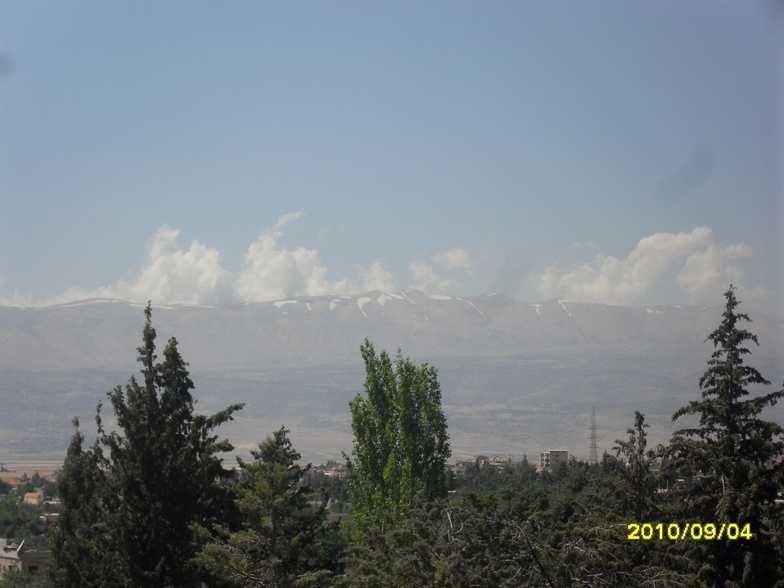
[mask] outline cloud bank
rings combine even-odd
[[[282,229],[302,216],[302,212],[292,212],[279,217],[271,230],[263,231],[247,249],[239,275],[235,276],[223,268],[223,260],[218,250],[193,241],[187,250],[180,249],[177,242],[180,231],[163,224],[148,245],[147,260],[135,283],[120,281],[115,285],[88,292],[70,290],[59,298],[109,297],[132,301],[151,300],[166,304],[199,304],[220,306],[238,302],[278,300],[289,297],[340,294],[377,289],[395,289],[395,278],[378,260],[366,268],[358,266],[358,279],[330,281],[327,276],[327,269],[321,262],[318,250],[301,247],[291,249],[281,248]]]
[[[328,271],[321,261],[318,249],[300,247],[289,249],[282,246],[280,242],[285,227],[302,216],[303,212],[292,212],[279,217],[270,230],[263,231],[245,252],[240,272],[235,276],[223,267],[223,259],[219,250],[194,240],[186,250],[178,244],[180,230],[163,224],[147,245],[146,260],[134,281],[119,280],[115,285],[89,290],[73,287],[52,298],[37,301],[16,291],[10,298],[0,298],[0,304],[8,306],[46,306],[91,298],[111,298],[143,303],[149,300],[159,304],[182,304],[222,306],[240,302],[277,300],[300,296],[341,295],[378,290],[393,291],[397,289],[397,279],[378,259],[366,267],[356,265],[356,276],[332,281],[328,277]],[[434,293],[460,286],[459,280],[436,275],[424,261],[412,271],[417,287]],[[435,264],[453,273],[470,274],[473,263],[467,250],[459,248],[435,254],[432,259]]]
[[[768,291],[744,289],[744,273],[736,261],[752,257],[753,249],[745,244],[720,245],[716,243],[711,228],[701,226],[688,233],[656,233],[640,240],[625,260],[599,254],[592,262],[578,265],[565,272],[551,265],[544,272],[530,276],[529,284],[545,298],[564,298],[617,305],[633,304],[662,282],[667,271],[674,266],[680,266],[674,285],[693,303],[706,299],[715,299],[731,282],[739,287],[739,292],[747,297],[756,298],[770,294]]]
[[[430,258],[430,264],[422,259],[410,263],[408,267],[411,272],[414,280],[411,287],[430,293],[441,293],[454,292],[460,285],[462,278],[473,276],[473,267],[477,264],[471,257],[467,249],[463,248],[457,248],[433,254]],[[433,268],[431,263],[440,266],[440,271]]]
[[[89,290],[74,287],[52,298],[37,301],[16,291],[10,298],[0,298],[0,305],[21,307],[54,305],[92,298],[111,298],[143,303],[150,300],[158,304],[184,304],[224,306],[236,303],[272,301],[293,297],[355,294],[373,290],[396,291],[401,280],[378,260],[365,267],[357,264],[354,276],[331,280],[317,248],[286,248],[281,241],[286,227],[302,216],[302,212],[291,212],[280,217],[270,229],[263,231],[247,248],[237,275],[226,270],[219,250],[195,240],[185,249],[178,242],[180,231],[165,224],[160,227],[147,245],[146,259],[134,280]],[[693,303],[715,302],[729,283],[736,284],[743,299],[757,299],[771,295],[770,290],[745,288],[741,261],[752,256],[752,248],[742,243],[725,245],[717,243],[710,228],[703,226],[686,233],[657,233],[641,239],[625,259],[599,254],[592,261],[564,270],[553,264],[540,273],[527,274],[529,293],[536,293],[543,298],[564,298],[615,305],[637,304],[659,286],[679,292],[681,297]],[[407,264],[411,282],[402,285],[434,294],[454,294],[482,279],[473,273],[482,263],[463,246],[426,255],[422,254]],[[515,264],[515,273],[521,282],[527,273],[521,264]],[[487,284],[495,292],[497,279]],[[574,249],[584,249],[588,245],[578,244]]]

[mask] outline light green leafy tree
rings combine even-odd
[[[403,358],[399,350],[394,362],[385,351],[377,355],[372,344],[366,338],[360,349],[366,368],[365,397],[359,394],[350,402],[354,435],[353,458],[346,455],[348,471],[348,488],[354,503],[354,513],[360,517],[369,515],[377,508],[397,516],[413,504],[414,497],[420,493],[428,500],[446,496],[445,464],[451,453],[448,439],[446,419],[441,406],[441,394],[436,368],[425,363],[418,367],[407,358]]]

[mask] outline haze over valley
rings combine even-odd
[[[372,291],[358,295],[304,297],[223,307],[153,304],[153,324],[157,330],[159,354],[170,336],[177,337],[181,354],[189,363],[199,410],[211,413],[233,402],[247,403],[236,419],[219,430],[242,455],[283,424],[306,462],[323,463],[351,450],[352,435],[348,402],[363,387],[364,369],[358,347],[365,337],[394,355],[398,347],[417,364],[426,361],[437,366],[454,456],[489,455],[531,457],[549,449],[565,448],[578,458],[588,458],[591,407],[596,408],[597,448],[609,450],[632,424],[635,409],[646,414],[652,444],[667,441],[673,429],[671,413],[699,395],[698,382],[712,350],[704,340],[720,322],[722,307],[676,306],[624,307],[552,299],[531,305],[499,293],[463,298],[407,290],[399,292]],[[143,305],[104,298],[43,308],[0,308],[0,462],[28,457],[55,460],[63,455],[72,431],[71,418],[78,415],[89,437],[97,404],[109,390],[139,371],[135,360],[143,326]],[[751,312],[751,330],[761,342],[748,359],[778,389],[784,379],[784,319],[774,315]],[[764,416],[784,423],[783,408],[778,406]]]

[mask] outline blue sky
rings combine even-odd
[[[527,301],[562,298],[617,304],[717,304],[730,281],[736,284],[745,307],[784,314],[782,170],[782,13],[775,2],[49,2],[6,0],[0,7],[0,305],[39,306],[96,296],[162,303],[230,304],[234,302],[415,287],[434,294],[470,295],[501,291]]]

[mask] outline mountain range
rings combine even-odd
[[[700,395],[698,382],[713,349],[706,337],[719,325],[723,307],[674,306],[620,307],[560,300],[530,304],[499,294],[459,298],[408,290],[396,293],[375,291],[359,295],[307,297],[223,307],[177,305],[152,307],[160,352],[170,336],[177,338],[182,356],[189,362],[199,410],[216,411],[233,402],[246,402],[245,408],[217,432],[232,441],[241,456],[282,425],[291,430],[290,437],[306,461],[325,462],[351,450],[352,436],[348,401],[363,389],[364,370],[358,347],[367,336],[379,350],[395,354],[399,348],[416,363],[427,362],[437,366],[454,457],[478,454],[532,458],[549,449],[566,449],[581,459],[589,455],[591,408],[595,409],[598,452],[611,451],[616,439],[626,438],[636,409],[646,414],[652,444],[666,442],[673,430],[687,422],[671,423],[671,413]],[[106,392],[138,372],[136,357],[144,322],[143,305],[108,299],[94,299],[43,308],[0,307],[0,462],[38,456],[56,460],[63,455],[72,430],[71,417],[78,416],[88,437],[93,434],[95,408]],[[780,388],[784,379],[784,318],[750,311],[753,323],[746,327],[760,339],[747,361],[773,383],[769,390]],[[769,420],[784,423],[784,408],[777,406],[762,415]],[[103,408],[104,419],[111,421],[110,409]]]

